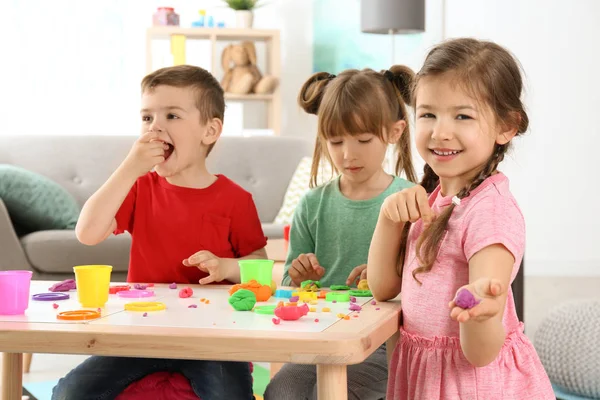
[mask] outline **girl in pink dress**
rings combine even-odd
[[[395,298],[401,291],[403,322],[390,364],[387,399],[486,399],[543,400],[555,398],[548,378],[534,348],[523,332],[523,325],[518,321],[510,284],[518,272],[525,246],[525,223],[516,201],[510,192],[508,179],[497,170],[513,138],[527,130],[528,118],[521,101],[522,79],[517,62],[505,49],[493,43],[471,39],[455,39],[440,44],[429,53],[421,70],[417,75],[414,96],[416,115],[416,146],[426,163],[422,185],[392,195],[384,202],[371,244],[367,267],[370,287],[376,299],[383,301]],[[460,289],[467,289],[477,304],[456,304],[455,299]]]

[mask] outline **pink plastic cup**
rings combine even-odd
[[[0,315],[15,315],[24,314],[28,307],[29,302],[30,284],[32,276],[32,272],[30,271],[12,270],[14,271],[0,271]]]

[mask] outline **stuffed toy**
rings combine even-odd
[[[263,76],[260,72],[256,65],[256,50],[253,42],[245,41],[238,44],[231,44],[226,47],[222,54],[222,66],[225,74],[222,80],[221,85],[226,93],[239,94],[248,94],[252,93],[259,94],[268,94],[273,92],[278,84],[277,78],[272,76]]]

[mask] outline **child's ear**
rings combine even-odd
[[[517,121],[515,124],[507,125],[501,125],[500,131],[497,135],[496,139],[496,143],[500,145],[504,145],[508,143],[517,135],[521,117],[518,113],[514,113],[513,117],[513,121]]]
[[[388,143],[393,144],[397,142],[405,131],[407,125],[406,121],[402,120],[399,120],[392,124],[388,133]]]
[[[219,138],[222,132],[223,124],[222,120],[218,118],[212,118],[207,124],[207,130],[205,134],[202,142],[206,145],[210,145],[216,142]]]
[[[516,136],[517,132],[517,128],[515,126],[515,128],[501,132],[497,135],[496,139],[496,143],[500,145],[504,145],[508,143]]]

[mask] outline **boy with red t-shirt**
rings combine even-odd
[[[177,66],[158,70],[145,77],[142,82],[141,136],[134,144],[127,157],[101,188],[84,205],[76,229],[78,240],[87,245],[96,245],[111,235],[128,231],[133,236],[127,282],[172,282],[185,283],[240,282],[238,259],[266,258],[266,242],[252,195],[224,176],[211,174],[206,167],[206,158],[221,134],[224,114],[224,91],[211,74],[199,67]],[[160,371],[180,372],[188,378],[195,393],[202,399],[221,398],[252,399],[252,385],[248,363],[208,361],[141,359],[96,356],[88,359],[62,379],[54,390],[53,399],[114,398],[130,384],[152,373]]]

